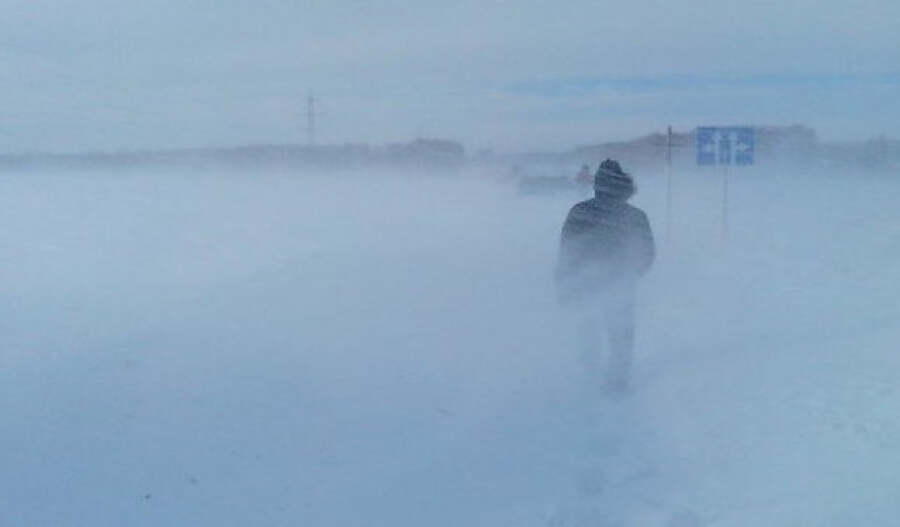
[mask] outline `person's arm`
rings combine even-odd
[[[572,246],[572,240],[574,223],[573,218],[574,207],[568,214],[561,231],[557,263],[555,271],[555,275],[557,286],[561,285],[565,277],[570,275],[574,266]]]
[[[640,274],[645,274],[651,267],[655,259],[655,243],[649,221],[645,213],[641,210],[638,233],[639,253],[639,264]]]

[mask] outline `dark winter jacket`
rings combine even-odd
[[[559,257],[556,276],[561,298],[565,301],[585,299],[614,291],[627,294],[633,291],[638,278],[650,268],[655,256],[654,241],[647,217],[643,211],[628,204],[625,199],[598,192],[595,198],[578,203],[571,208],[562,229]]]

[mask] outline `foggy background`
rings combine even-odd
[[[621,526],[891,525],[896,520],[900,435],[898,373],[900,250],[897,59],[894,4],[695,2],[675,9],[662,3],[456,3],[452,8],[403,2],[296,3],[241,2],[2,2],[0,50],[4,96],[0,98],[0,299],[0,525],[347,525]],[[571,206],[591,193],[571,180],[580,165],[615,155],[637,180],[634,204],[647,212],[658,243],[658,259],[639,290],[633,391],[619,401],[601,397],[585,374],[576,344],[577,318],[558,307],[552,279],[562,221]],[[722,169],[695,166],[691,129],[716,124],[756,125],[761,142],[754,166],[729,168],[729,233],[722,234]],[[678,136],[669,180],[660,135],[670,124]],[[307,137],[306,96],[316,96],[316,142]]]
[[[900,7],[895,1],[878,0],[859,5],[845,2],[801,0],[780,2],[694,1],[677,6],[655,1],[616,3],[576,0],[563,5],[545,1],[461,1],[450,4],[401,0],[332,2],[161,0],[147,2],[3,0],[0,21],[1,143],[5,152],[178,148],[304,141],[304,98],[311,92],[321,99],[319,136],[325,143],[405,141],[415,136],[451,138],[474,150],[566,149],[574,145],[629,138],[668,125],[688,129],[700,123],[807,124],[829,140],[863,139],[881,134],[899,136],[897,89],[900,58],[895,33]]]

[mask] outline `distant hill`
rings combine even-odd
[[[792,126],[765,126],[755,127],[756,158],[762,163],[788,160],[797,161],[810,158],[816,154],[820,147],[815,130],[801,125]],[[668,146],[668,134],[656,132],[629,141],[619,142],[609,142],[577,147],[571,152],[570,156],[591,164],[598,163],[607,157],[619,159],[630,165],[644,166],[665,163]],[[696,128],[686,132],[673,131],[671,139],[671,147],[673,163],[694,162],[696,154]]]
[[[48,154],[0,155],[0,169],[53,168],[117,168],[163,166],[250,168],[270,166],[281,167],[308,166],[319,168],[350,168],[358,166],[384,165],[423,166],[450,168],[461,165],[465,160],[465,150],[461,144],[446,139],[418,139],[408,143],[400,143],[383,146],[372,146],[365,144],[324,145],[308,146],[291,144],[281,145],[253,145],[233,147],[86,153],[70,154]]]
[[[586,163],[594,166],[607,157],[615,158],[626,166],[643,170],[662,170],[670,152],[673,166],[696,166],[696,128],[688,131],[673,131],[670,148],[667,133],[655,132],[629,140],[582,145],[564,152],[533,152],[514,154],[496,154],[486,149],[469,158],[462,144],[451,140],[435,138],[421,138],[408,142],[375,146],[367,144],[320,145],[308,146],[294,144],[262,145],[184,149],[57,154],[45,153],[0,155],[0,170],[169,167],[254,169],[264,167],[311,167],[319,169],[335,169],[376,166],[454,169],[469,163],[496,167],[540,168],[538,172],[569,174],[565,170]],[[861,167],[874,170],[900,170],[900,140],[882,137],[856,142],[821,142],[813,129],[803,125],[755,127],[756,164],[761,166],[783,164],[817,167]]]

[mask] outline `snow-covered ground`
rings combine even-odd
[[[723,244],[720,231],[720,181],[716,172],[676,173],[672,233],[666,237],[664,178],[639,173],[636,203],[648,211],[659,239],[659,260],[641,288],[634,392],[619,401],[600,398],[585,382],[575,344],[575,319],[557,307],[551,281],[559,227],[576,195],[522,196],[510,184],[468,177],[356,173],[324,174],[103,173],[3,174],[0,178],[0,468],[0,526],[279,526],[625,526],[895,525],[900,514],[900,180],[855,173],[801,174],[771,169],[731,173],[730,238]]]

